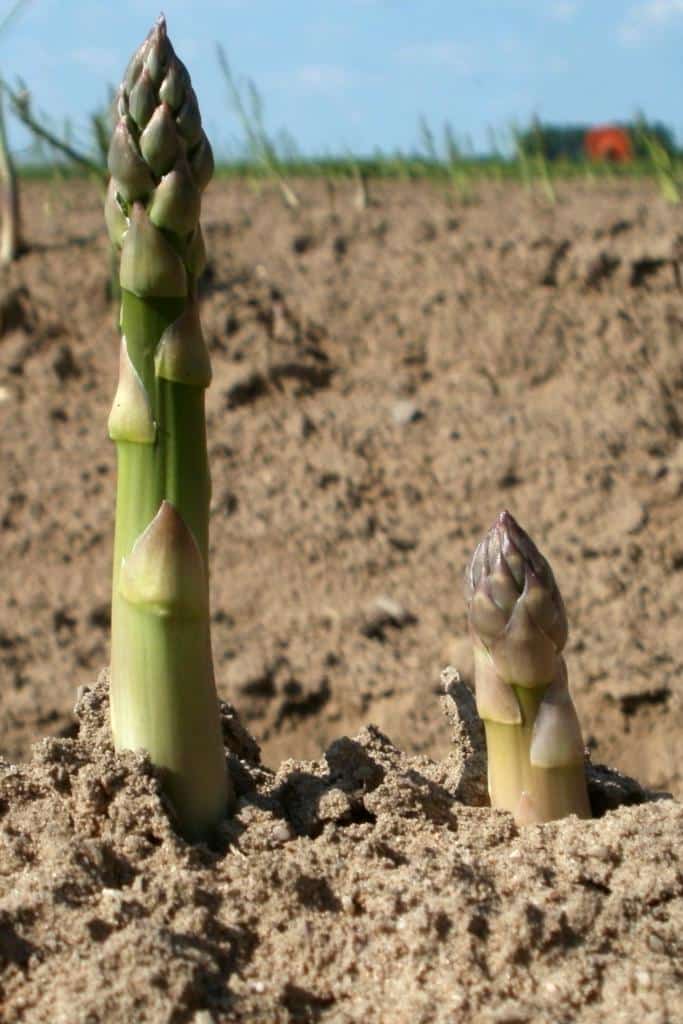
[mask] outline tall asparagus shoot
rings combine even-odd
[[[564,604],[549,565],[511,515],[504,510],[475,551],[466,578],[469,624],[473,640],[477,710],[484,722],[487,746],[489,795],[493,807],[511,812],[518,824],[546,822],[573,814],[583,818],[591,817],[584,768],[584,750],[578,718],[568,690],[566,665],[562,656],[568,629]]]
[[[208,521],[210,482],[206,445],[204,391],[210,382],[210,362],[199,319],[196,281],[206,259],[199,220],[202,191],[213,173],[213,159],[187,70],[174,53],[162,16],[132,58],[117,96],[118,119],[109,150],[110,181],[104,213],[112,242],[120,249],[121,330],[119,382],[109,420],[109,432],[117,447],[118,475],[112,599],[111,704],[112,731],[117,749],[145,749],[160,770],[182,832],[190,839],[202,839],[226,812],[233,798],[225,763],[211,655],[208,572]]]

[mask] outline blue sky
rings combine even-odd
[[[266,126],[273,135],[285,128],[307,154],[412,150],[419,144],[418,118],[424,114],[438,135],[447,120],[459,139],[483,150],[492,131],[502,140],[513,124],[526,124],[534,114],[552,122],[598,122],[630,118],[637,109],[670,125],[683,142],[683,0],[349,0],[161,0],[175,49],[191,71],[207,130],[218,154],[234,150],[242,136],[239,124],[230,108],[215,56],[215,42],[223,44],[236,77],[253,79],[264,101]],[[160,11],[157,4],[143,0],[32,0],[0,38],[2,76],[12,83],[21,75],[34,95],[35,105],[59,124],[66,118],[86,132],[88,114],[105,103],[108,86],[117,82],[129,57]],[[24,133],[12,125],[11,140],[19,150],[27,144]],[[10,0],[0,0],[0,14],[10,8]]]

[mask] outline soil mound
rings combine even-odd
[[[314,1022],[410,1024],[475,1020],[485,1022],[671,1022],[680,1009],[683,918],[681,859],[683,808],[605,769],[590,772],[592,802],[614,808],[592,822],[569,820],[519,830],[508,815],[462,802],[481,799],[483,759],[466,692],[451,682],[445,702],[456,733],[452,753],[442,762],[403,753],[373,725],[333,743],[319,762],[285,762],[276,774],[260,765],[258,749],[228,705],[222,708],[227,751],[239,798],[237,814],[222,826],[212,846],[189,847],[173,833],[152,769],[141,754],[115,755],[109,739],[107,680],[105,673],[77,704],[75,736],[40,741],[29,764],[0,767],[0,986],[5,1024],[132,1024],[220,1024],[224,1022]]]

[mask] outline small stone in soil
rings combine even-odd
[[[384,631],[387,626],[392,626],[400,629],[417,621],[416,617],[402,605],[389,596],[383,595],[374,600],[365,612],[361,630],[364,635],[370,638],[384,639]]]
[[[408,400],[402,400],[394,404],[392,411],[392,417],[395,423],[399,425],[406,425],[423,418],[424,414],[415,403]]]

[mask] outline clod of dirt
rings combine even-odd
[[[556,287],[558,283],[557,277],[560,266],[565,259],[571,247],[571,243],[567,238],[554,245],[552,250],[546,267],[540,278],[540,282],[543,286],[550,287]]]
[[[655,277],[662,268],[672,266],[672,260],[665,258],[652,258],[644,257],[633,261],[631,269],[630,285],[635,288],[647,285],[651,279]]]
[[[72,379],[80,378],[82,371],[75,358],[72,350],[70,346],[62,343],[53,362],[53,367],[58,379],[62,382]]]
[[[587,289],[600,289],[615,273],[621,264],[621,259],[612,252],[605,250],[600,252],[589,264],[586,272],[584,284]]]
[[[21,329],[30,334],[35,324],[35,317],[28,288],[22,286],[0,290],[0,337],[12,330]]]
[[[364,613],[363,620],[361,626],[361,631],[367,638],[385,639],[385,634],[388,627],[401,629],[416,622],[417,617],[399,602],[386,595],[380,595],[370,604]]]

